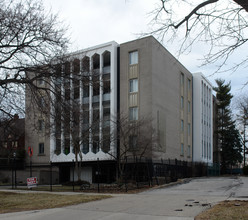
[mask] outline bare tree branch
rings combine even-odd
[[[231,67],[226,68],[228,62],[238,57],[234,55],[239,48],[244,48],[246,51],[248,37],[247,32],[248,26],[247,22],[248,18],[247,8],[248,10],[247,2],[242,0],[227,0],[223,1],[217,0],[205,0],[200,1],[190,0],[161,0],[158,8],[151,12],[152,19],[150,24],[151,26],[151,31],[143,35],[153,34],[157,36],[159,40],[163,41],[165,40],[170,41],[177,40],[177,44],[179,49],[179,54],[192,52],[191,51],[194,45],[204,45],[204,50],[203,65],[217,63],[218,67],[216,72],[229,71],[235,71],[239,68],[247,63],[248,57],[246,54]],[[186,34],[181,38],[183,32]]]

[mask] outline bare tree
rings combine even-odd
[[[192,46],[198,42],[206,42],[203,44],[209,46],[208,51],[205,53],[203,65],[217,62],[218,68],[215,72],[222,71],[226,63],[231,59],[234,52],[239,48],[245,48],[248,38],[247,33],[248,5],[245,0],[227,0],[223,1],[217,0],[204,0],[200,1],[188,0],[160,0],[158,7],[150,13],[153,17],[151,22],[152,30],[149,34],[156,34],[161,41],[166,39],[173,40],[177,37],[183,36],[179,53],[186,52],[190,52]],[[240,58],[231,68],[225,70],[230,70],[234,71],[242,65],[246,64],[248,60],[246,53],[244,57]]]
[[[24,98],[24,87],[28,88],[32,91],[36,91],[38,88],[44,90],[48,88],[39,87],[38,80],[50,81],[51,74],[55,73],[55,71],[51,71],[52,64],[52,60],[57,57],[61,57],[67,47],[68,41],[65,35],[66,29],[59,21],[57,16],[45,11],[41,0],[1,0],[0,3],[0,83],[0,112],[1,112],[10,116],[20,109],[24,107],[22,102],[17,102],[16,96]],[[34,74],[30,78],[26,73],[31,72]]]
[[[110,154],[112,157],[116,159],[117,163],[118,175],[119,181],[122,182],[124,173],[125,166],[129,158],[133,161],[139,160],[140,162],[142,158],[152,158],[153,151],[157,151],[161,150],[157,143],[157,137],[155,129],[152,126],[152,119],[142,118],[136,121],[130,121],[128,117],[121,114],[116,121],[117,136],[112,135],[110,140],[118,142],[119,144],[117,155]]]
[[[59,58],[57,65],[56,63],[58,73],[56,78],[51,77],[51,82],[47,85],[52,94],[47,93],[44,97],[44,102],[46,102],[43,109],[39,108],[33,113],[42,113],[45,119],[48,119],[45,124],[46,130],[45,135],[54,136],[56,140],[56,149],[54,153],[58,155],[62,153],[65,154],[74,153],[78,180],[81,181],[81,163],[83,159],[83,154],[89,152],[89,145],[92,145],[92,149],[94,153],[98,152],[101,141],[99,137],[100,112],[99,111],[99,100],[93,104],[92,109],[89,108],[89,96],[93,99],[99,97],[100,93],[100,88],[102,88],[102,83],[100,79],[99,66],[93,67],[90,69],[89,59],[85,59],[86,57],[80,61],[77,59],[71,61],[69,57],[63,57],[64,63],[60,64],[61,60]],[[60,139],[62,135],[64,140]],[[80,62],[81,62],[81,68],[80,69]]]
[[[248,116],[248,97],[246,96],[241,97],[237,100],[236,101],[236,108],[238,112],[237,117],[237,121],[239,126],[239,130],[241,134],[243,147],[243,153],[244,163],[244,167],[246,164],[246,158],[247,150],[246,143],[248,142],[247,139],[247,134]]]

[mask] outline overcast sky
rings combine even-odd
[[[120,44],[124,42],[133,40],[139,37],[141,33],[149,31],[148,24],[151,19],[150,13],[160,1],[158,0],[69,0],[43,0],[46,8],[51,9],[53,13],[58,13],[61,20],[63,20],[69,27],[69,31],[72,44],[70,50],[73,51],[104,43],[111,41],[115,41]],[[219,78],[223,78],[227,81],[231,81],[232,91],[233,94],[238,95],[243,94],[248,91],[248,85],[246,88],[242,89],[243,82],[248,81],[247,69],[242,69],[234,73],[217,74],[213,76],[209,76],[214,72],[216,67],[213,64],[212,66],[200,67],[201,61],[198,59],[201,59],[203,55],[201,44],[189,54],[180,56],[179,59],[182,64],[191,72],[202,72],[215,87],[214,79]],[[163,44],[175,57],[179,45],[175,42],[172,44]],[[243,48],[239,53],[247,53],[248,48]]]

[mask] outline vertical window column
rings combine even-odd
[[[82,59],[80,59],[79,62],[79,78],[78,76],[79,84],[79,133],[80,147],[81,153],[83,149],[82,133],[83,125],[83,85],[82,80],[83,82],[83,76]]]
[[[138,95],[139,90],[138,86],[139,82],[138,77],[139,75],[138,70],[139,70],[138,66],[138,62],[139,58],[138,55],[138,51],[131,51],[133,52],[129,52],[129,62],[128,85],[128,98],[129,102],[128,104],[129,110],[128,108],[129,114],[129,119],[130,121],[134,121],[138,120],[139,105],[138,100]]]
[[[72,136],[71,131],[72,129],[71,128],[73,128],[73,111],[72,113],[73,107],[72,108],[73,104],[73,94],[74,88],[73,81],[74,77],[72,73],[73,73],[73,66],[71,61],[70,64],[70,107],[71,105],[70,111],[70,153],[72,153],[74,149]]]
[[[102,130],[103,122],[103,109],[102,105],[103,99],[103,58],[104,54],[100,54],[100,74],[99,78],[100,84],[99,82],[100,86],[100,90],[99,107],[99,149],[101,152],[102,148],[103,136]]]
[[[92,131],[91,126],[92,128],[92,121],[93,113],[92,106],[93,94],[93,90],[92,83],[88,83],[90,84],[89,87],[89,151],[92,152],[93,146],[93,142]],[[92,78],[93,62],[93,57],[90,57],[90,65],[89,70],[90,68],[89,82],[92,82]]]
[[[184,85],[185,81],[185,77],[184,73],[181,72],[180,75],[180,106],[180,144],[181,142],[180,156],[184,157],[184,143],[187,139],[186,138],[184,130],[184,103],[185,99],[184,98],[185,94],[184,90],[185,86]]]
[[[61,153],[65,154],[64,153],[65,149],[65,137],[64,120],[64,116],[65,112],[63,108],[61,108]],[[64,78],[65,72],[65,67],[66,66],[62,65],[61,72],[62,77],[61,80],[61,100],[63,104],[65,100],[65,76]]]

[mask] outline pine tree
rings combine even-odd
[[[230,82],[225,85],[225,80],[219,79],[216,80],[217,86],[213,89],[216,91],[217,105],[218,112],[217,115],[217,130],[218,136],[221,152],[221,165],[222,173],[226,173],[227,168],[231,168],[238,162],[242,162],[242,154],[241,156],[242,149],[241,140],[238,131],[235,127],[235,123],[232,119],[232,113],[230,108],[231,100],[233,96],[230,92],[231,90]]]

